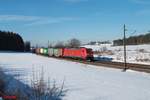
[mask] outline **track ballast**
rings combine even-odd
[[[122,62],[117,62],[103,61],[92,61],[94,62],[87,61],[79,60],[68,58],[56,58],[58,59],[62,59],[70,61],[82,63],[92,65],[100,66],[113,68],[122,69],[122,71],[125,67],[124,68],[124,63]],[[129,69],[142,72],[150,73],[150,65],[139,64],[127,63],[127,71]]]

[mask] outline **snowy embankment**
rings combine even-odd
[[[150,65],[150,45],[146,45],[146,44],[144,45],[127,45],[127,62],[130,63],[134,63],[145,64]],[[113,58],[113,61],[119,62],[123,62],[124,60],[124,47],[122,46],[112,46],[112,44],[103,44],[99,45],[86,45],[83,47],[92,48],[93,50],[94,51],[98,51],[102,53],[94,55],[97,57],[97,56],[108,57]]]
[[[21,81],[25,83],[30,85],[33,74],[33,72],[40,73],[40,71],[43,67],[44,73],[44,77],[46,81],[49,76],[50,80],[56,79],[55,80],[58,86],[62,84],[63,80],[65,81],[65,89],[68,89],[66,96],[62,99],[67,100],[149,100],[150,96],[150,74],[132,71],[122,72],[118,69],[114,69],[99,67],[94,66],[90,65],[82,64],[76,62],[72,62],[50,58],[40,56],[32,54],[22,53],[0,53],[0,66],[3,66],[3,69],[7,70],[11,70],[7,73],[11,74],[18,73],[22,74],[20,77]]]

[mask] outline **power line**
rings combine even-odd
[[[130,36],[134,35],[136,32],[136,30],[134,30],[134,32],[130,34]]]

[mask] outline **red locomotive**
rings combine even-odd
[[[66,57],[77,58],[85,60],[93,60],[93,53],[92,49],[82,48],[65,48],[63,51],[63,57]]]

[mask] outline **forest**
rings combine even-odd
[[[15,51],[22,52],[28,50],[29,50],[30,47],[29,44],[30,46],[29,42],[25,42],[25,44],[22,38],[19,34],[13,32],[5,31],[0,31],[0,50],[3,51]],[[29,48],[26,48],[27,47]]]
[[[127,38],[126,39],[126,45],[133,45],[146,44],[150,44],[150,33],[146,33],[146,34],[135,36],[131,36]],[[114,46],[118,46],[123,45],[123,39],[116,39],[118,40],[114,40],[113,43]]]

